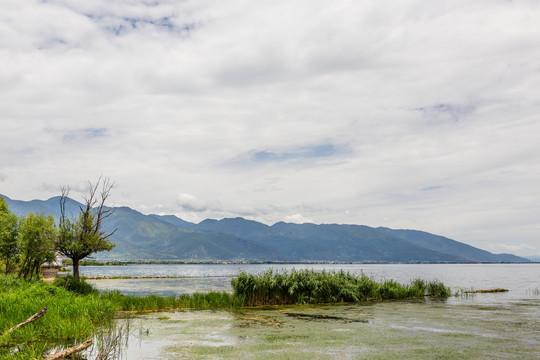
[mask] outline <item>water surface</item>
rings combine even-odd
[[[392,301],[326,306],[302,306],[246,308],[235,311],[183,311],[143,314],[127,319],[117,319],[117,327],[124,329],[124,341],[117,358],[135,360],[172,359],[488,359],[540,359],[540,264],[421,264],[287,265],[139,265],[80,268],[83,275],[130,276],[177,276],[178,278],[156,279],[92,280],[101,289],[118,289],[125,293],[143,295],[151,293],[173,295],[198,291],[218,290],[231,291],[230,280],[240,271],[258,273],[270,268],[278,270],[304,269],[347,271],[356,274],[365,274],[377,280],[392,279],[405,283],[417,278],[442,281],[453,290],[504,288],[510,290],[505,293],[467,295],[452,297],[445,301],[426,300],[416,301]]]
[[[365,274],[377,280],[391,279],[404,283],[419,278],[426,280],[440,280],[455,291],[462,289],[482,289],[503,288],[511,290],[507,293],[489,294],[488,299],[506,301],[513,299],[527,298],[528,294],[540,288],[540,264],[271,264],[227,264],[167,265],[154,264],[150,265],[96,266],[81,267],[81,274],[88,276],[175,276],[179,278],[155,279],[127,279],[91,280],[98,288],[104,290],[117,289],[126,294],[143,295],[151,294],[174,295],[204,291],[231,291],[230,280],[241,271],[254,274],[270,269],[278,270],[307,269],[335,271],[343,270],[355,274]],[[479,294],[476,298],[481,300],[487,297]]]

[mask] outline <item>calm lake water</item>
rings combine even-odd
[[[81,267],[81,274],[89,276],[176,276],[180,278],[154,279],[127,279],[91,280],[101,290],[117,289],[124,293],[137,295],[156,294],[174,295],[199,291],[220,290],[231,291],[230,280],[241,271],[257,274],[270,268],[277,270],[303,269],[328,270],[342,270],[357,274],[363,273],[377,280],[391,279],[406,283],[417,278],[442,281],[454,291],[476,289],[506,288],[509,292],[452,297],[444,301],[395,301],[337,305],[246,308],[233,311],[177,311],[143,314],[116,321],[121,340],[121,347],[114,358],[122,360],[179,359],[430,359],[540,359],[540,264],[435,264],[305,265],[251,265],[138,265],[99,267]],[[87,356],[92,359],[98,350],[96,346]]]
[[[101,266],[89,266],[81,267],[81,275],[90,276],[175,276],[179,278],[153,279],[125,279],[91,280],[100,290],[117,289],[126,294],[143,295],[153,294],[170,295],[216,290],[231,291],[230,280],[241,271],[256,274],[271,268],[278,271],[297,269],[331,270],[336,271],[342,270],[356,274],[365,274],[376,280],[392,279],[404,283],[419,278],[426,280],[440,280],[454,291],[460,290],[502,288],[509,289],[508,293],[477,295],[476,300],[485,298],[498,301],[525,298],[537,294],[540,288],[540,264],[271,264],[226,264],[166,265],[153,264],[149,265]]]

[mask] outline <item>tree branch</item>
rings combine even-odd
[[[36,320],[40,318],[46,313],[48,308],[46,307],[44,307],[41,311],[33,315],[25,321],[8,330],[5,334],[1,335],[4,336],[10,334],[10,333],[19,328],[23,327]]]
[[[57,351],[56,353],[49,355],[43,358],[43,360],[58,360],[63,359],[75,353],[77,353],[89,347],[93,344],[93,340],[92,339],[88,339],[83,343],[81,344],[68,349],[61,352]]]

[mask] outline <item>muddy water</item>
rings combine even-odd
[[[118,325],[129,329],[127,344],[121,350],[118,359],[414,359],[503,359],[507,358],[528,359],[540,359],[540,298],[512,302],[502,305],[477,305],[464,298],[461,304],[450,305],[445,302],[386,302],[349,305],[274,307],[241,310],[236,312],[222,311],[191,311],[156,313],[139,315],[130,319],[118,319]]]

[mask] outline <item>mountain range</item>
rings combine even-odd
[[[146,215],[127,207],[115,207],[113,213],[105,224],[105,231],[119,230],[110,238],[117,245],[112,251],[95,254],[95,259],[140,260],[230,261],[258,261],[369,262],[432,262],[457,263],[484,262],[488,263],[511,262],[530,262],[526,259],[510,254],[496,254],[444,237],[417,230],[395,230],[383,227],[376,228],[360,225],[322,224],[298,224],[279,222],[271,226],[242,218],[227,218],[220,220],[207,219],[197,224],[183,220],[173,215]],[[20,201],[0,195],[5,198],[10,209],[19,216],[30,212],[51,215],[58,219],[60,215],[59,196],[44,200]],[[66,204],[67,214],[76,215],[81,204],[69,198]]]

